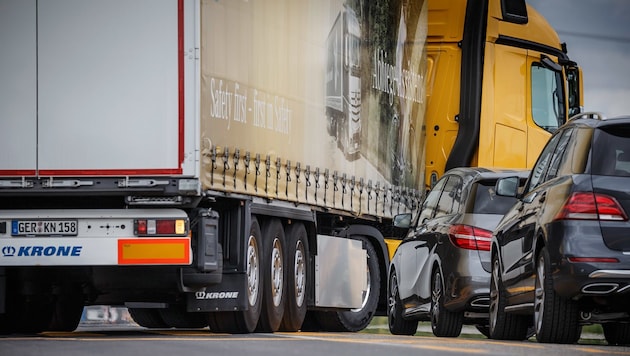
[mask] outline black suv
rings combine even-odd
[[[522,192],[518,192],[516,177],[500,179],[495,188],[499,195],[516,196],[520,199],[503,218],[494,231],[491,243],[492,261],[490,315],[490,337],[497,339],[526,339],[528,327],[533,324],[538,342],[574,343],[579,339],[582,325],[600,323],[609,344],[630,344],[630,222],[627,215],[630,210],[630,116],[606,119],[598,113],[584,113],[576,116],[564,125],[552,136],[540,155]]]

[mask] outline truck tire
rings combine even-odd
[[[130,315],[135,322],[139,325],[146,328],[169,328],[169,326],[162,318],[159,312],[159,309],[141,308],[129,308],[128,310]]]
[[[259,321],[255,331],[259,332],[273,332],[278,330],[283,317],[285,305],[286,277],[286,272],[284,256],[285,246],[285,236],[283,226],[279,219],[271,218],[263,226],[262,232],[263,236],[262,275],[263,286],[262,291],[262,300],[263,306]]]
[[[375,249],[367,237],[360,236],[353,236],[352,238],[362,241],[363,247],[367,253],[367,268],[368,288],[363,297],[363,302],[360,308],[347,311],[329,312],[319,312],[316,314],[317,320],[322,329],[328,331],[355,332],[365,329],[370,323],[376,312],[380,295],[380,266],[378,256]]]
[[[309,249],[306,229],[302,223],[295,223],[287,226],[285,230],[286,248],[285,258],[287,269],[287,274],[286,303],[283,317],[280,325],[279,330],[284,331],[299,331],[304,321],[307,309],[306,298],[306,290],[308,278],[307,271],[309,270],[308,263]]]
[[[61,331],[70,332],[75,330],[78,326],[80,322],[84,307],[84,301],[83,294],[79,293],[56,295],[54,301],[53,312],[50,323],[47,330],[54,331]]]
[[[165,309],[159,309],[159,314],[164,322],[170,327],[175,328],[203,328],[208,326],[208,320],[207,313],[197,312],[187,312],[184,306],[175,305]]]
[[[260,318],[262,306],[262,283],[261,279],[262,257],[261,245],[263,241],[259,223],[256,217],[251,217],[250,233],[246,245],[246,267],[247,281],[246,290],[248,297],[248,306],[247,310],[228,312],[214,312],[208,313],[208,324],[211,331],[221,333],[250,333],[254,331]]]
[[[319,323],[318,318],[318,314],[322,312],[319,311],[309,310],[307,310],[305,317],[300,330],[303,331],[314,332],[323,331],[322,327]]]

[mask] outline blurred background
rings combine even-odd
[[[561,41],[567,43],[569,57],[579,63],[583,71],[584,95],[584,105],[586,111],[599,111],[609,117],[620,115],[630,115],[630,20],[630,0],[527,0],[527,2],[543,15],[559,33]]]

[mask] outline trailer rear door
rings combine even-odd
[[[48,1],[26,0],[0,0],[0,118],[2,125],[0,132],[0,174],[5,175],[93,175],[180,174],[184,155],[183,82],[183,53],[182,0],[60,0]]]

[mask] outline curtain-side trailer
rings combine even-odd
[[[389,255],[385,239],[398,233],[390,224],[394,214],[411,211],[421,199],[419,171],[402,176],[393,168],[391,152],[397,151],[399,128],[390,126],[391,112],[404,108],[418,128],[423,117],[426,11],[423,2],[302,1],[130,0],[0,0],[0,151],[0,331],[75,330],[85,305],[126,305],[137,324],[151,328],[176,327],[209,327],[211,331],[235,333],[301,329],[362,330],[385,304],[385,284]],[[345,140],[328,134],[326,80],[329,75],[343,83],[352,76],[353,116],[346,119],[360,124],[339,130],[353,138]],[[342,55],[325,44],[339,14],[355,13],[349,32],[336,39],[345,52],[342,66],[350,66],[353,74],[327,73],[327,60]],[[396,93],[380,85],[396,75]],[[404,26],[407,39],[390,30]]]
[[[206,327],[215,332],[322,330],[358,331],[366,327],[375,315],[386,315],[388,261],[404,233],[391,225],[396,214],[416,211],[427,188],[449,168],[457,166],[529,167],[551,131],[579,109],[582,100],[579,68],[569,58],[552,28],[522,0],[446,1],[283,0],[279,1],[175,0],[0,0],[0,186],[0,332],[75,330],[85,305],[105,304],[126,306],[137,323],[148,328]]]

